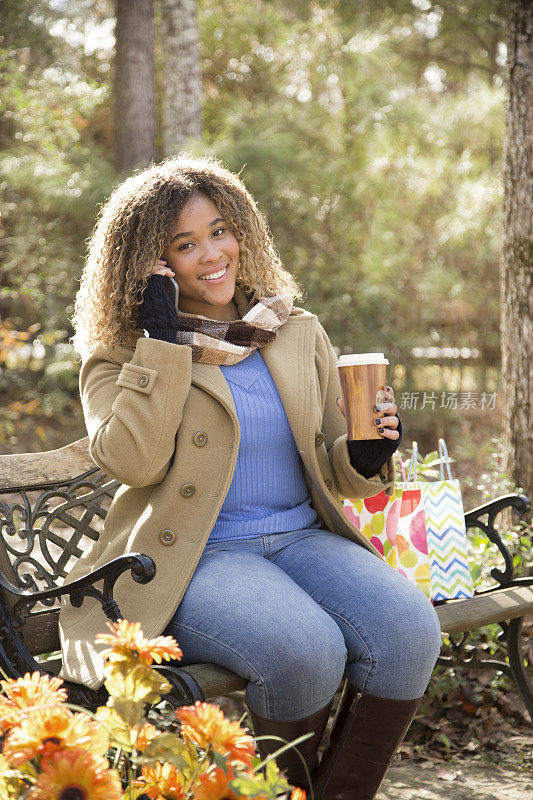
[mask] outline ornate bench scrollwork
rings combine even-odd
[[[89,574],[64,585],[71,567],[99,537],[109,504],[120,484],[107,476],[93,464],[92,468],[77,476],[51,484],[45,481],[17,487],[11,479],[1,490],[0,505],[0,668],[10,677],[17,677],[27,671],[57,672],[60,666],[59,659],[36,660],[59,649],[57,625],[58,603],[60,596],[67,595],[72,604],[79,607],[87,596],[98,600],[106,617],[114,621],[122,616],[113,595],[114,587],[119,576],[128,571],[137,583],[148,583],[155,575],[155,563],[147,555],[132,553],[120,556]],[[82,686],[69,684],[70,699],[91,706],[98,695]]]
[[[530,510],[530,503],[526,495],[508,494],[474,509],[465,515],[466,528],[479,528],[499,550],[504,560],[505,569],[491,568],[491,575],[497,582],[496,586],[480,591],[470,600],[439,601],[436,605],[442,628],[449,633],[451,644],[447,652],[439,656],[438,663],[446,667],[474,669],[492,669],[502,672],[513,680],[533,720],[533,688],[522,647],[522,624],[524,616],[533,612],[533,577],[515,577],[512,556],[495,525],[496,518],[505,508],[512,508],[519,518]],[[498,640],[505,647],[508,660],[483,656],[484,647],[471,645],[468,640],[468,633],[490,623],[496,623],[502,628]]]

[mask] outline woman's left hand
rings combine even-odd
[[[394,390],[389,386],[381,386],[380,388],[386,396],[386,401],[374,407],[373,419],[375,427],[382,437],[394,440],[399,439],[399,432],[397,431],[399,420],[397,416],[393,416],[397,413],[397,406],[394,401]],[[345,418],[346,416],[343,398],[339,397],[336,402]]]

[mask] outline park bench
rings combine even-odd
[[[61,666],[58,631],[58,597],[67,593],[74,605],[80,605],[86,595],[96,596],[102,604],[102,631],[106,616],[113,621],[120,617],[120,611],[113,598],[113,587],[119,575],[130,569],[132,580],[147,582],[155,575],[155,565],[148,556],[140,554],[124,555],[86,577],[63,587],[63,582],[72,566],[90,544],[97,540],[114,493],[120,484],[97,468],[89,454],[89,443],[87,436],[62,448],[46,452],[0,456],[0,670],[8,677],[15,678],[34,670],[57,675]],[[500,537],[495,524],[496,517],[503,509],[510,508],[520,517],[529,509],[529,500],[523,495],[507,494],[465,514],[466,528],[480,528],[500,551],[504,564],[503,570],[491,569],[495,585],[472,598],[440,602],[437,607],[442,631],[449,635],[452,644],[440,655],[439,663],[452,668],[495,669],[506,673],[514,682],[533,720],[533,686],[521,645],[522,618],[533,613],[533,577],[514,578],[512,556]],[[213,663],[185,666],[161,666],[173,688],[169,700],[175,706],[229,694],[245,688],[246,680]],[[488,658],[467,643],[467,633],[496,622],[502,629],[501,640],[507,652],[507,659]],[[105,688],[93,691],[83,686],[66,682],[70,701],[90,709],[106,702]]]

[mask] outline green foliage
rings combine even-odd
[[[204,135],[191,150],[214,152],[243,177],[268,220],[284,263],[296,274],[307,293],[307,307],[318,314],[338,351],[386,351],[391,362],[390,380],[397,392],[457,388],[487,388],[489,369],[494,392],[498,389],[498,264],[501,200],[500,166],[503,132],[502,1],[475,0],[468,9],[447,0],[436,7],[429,0],[368,3],[339,2],[205,0],[198,8],[202,67]],[[88,238],[100,203],[121,178],[112,168],[112,47],[93,33],[107,30],[115,9],[111,0],[89,2],[26,0],[8,6],[0,49],[3,76],[0,172],[2,226],[0,230],[0,315],[22,333],[37,324],[31,366],[22,362],[0,372],[0,382],[9,403],[41,397],[46,412],[33,427],[17,424],[30,416],[15,408],[0,435],[0,446],[10,452],[47,446],[32,430],[53,431],[54,414],[69,416],[59,444],[85,434],[77,406],[77,364],[71,353],[61,349],[73,332],[69,322]],[[406,435],[419,440],[423,449],[434,449],[438,435],[446,435],[459,463],[477,483],[492,435],[499,433],[499,414],[478,416],[440,407],[402,411]],[[465,376],[461,359],[425,370],[426,360],[413,357],[413,348],[431,345],[477,348],[479,356]]]
[[[342,351],[387,349],[400,364],[410,360],[413,346],[432,343],[428,329],[438,329],[442,343],[486,348],[490,363],[497,361],[497,286],[498,272],[499,158],[503,128],[502,90],[490,86],[474,73],[451,95],[428,81],[417,81],[413,61],[404,61],[406,30],[393,12],[372,15],[362,30],[333,12],[333,6],[312,7],[313,14],[296,20],[283,4],[259,4],[264,15],[260,30],[246,17],[257,12],[228,2],[224,26],[208,3],[200,14],[205,38],[206,128],[217,132],[211,147],[237,170],[246,164],[243,174],[266,211],[285,263],[299,276],[308,293],[310,309],[319,313],[333,341]],[[483,274],[492,291],[471,295],[466,288]],[[453,312],[461,295],[461,319]],[[212,41],[221,42],[213,54]]]

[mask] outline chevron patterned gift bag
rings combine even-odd
[[[431,597],[433,601],[449,599],[473,597],[473,583],[468,560],[467,541],[461,490],[458,479],[452,479],[448,453],[444,439],[439,439],[440,473],[440,480],[432,481],[418,481],[421,490],[425,514],[431,585]],[[414,469],[413,481],[417,481],[417,454],[414,442],[412,465]],[[446,464],[447,478],[444,474],[444,464]]]

